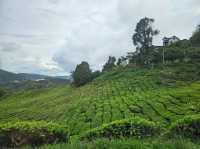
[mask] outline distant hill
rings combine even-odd
[[[72,77],[70,76],[55,76],[55,78],[64,79],[72,80]]]
[[[48,77],[48,76],[36,74],[32,74],[22,73],[18,73],[20,74],[16,74],[24,80],[33,80],[44,79]]]
[[[2,85],[13,82],[18,80],[19,81],[23,80],[22,77],[14,73],[9,72],[4,70],[0,70],[0,84]]]
[[[19,73],[14,73],[10,72],[0,69],[0,86],[10,89],[33,88],[48,87],[57,84],[65,84],[70,82],[69,78],[71,78],[68,76],[61,76],[63,77],[57,76],[53,77],[44,75],[37,74]]]

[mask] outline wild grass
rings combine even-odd
[[[136,140],[130,139],[126,140],[120,139],[122,140],[113,140],[103,139],[99,139],[92,142],[77,142],[69,144],[63,144],[51,145],[47,145],[37,148],[38,149],[198,149],[200,148],[200,144],[199,143],[195,143],[189,140],[182,139],[170,140],[166,141],[158,139],[140,140]],[[32,149],[29,147],[25,147],[22,149]]]

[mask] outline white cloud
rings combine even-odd
[[[164,36],[176,35],[182,38],[189,38],[196,25],[200,22],[199,17],[200,13],[199,8],[200,0],[183,0],[181,1],[169,0],[96,0],[30,0],[0,0],[0,21],[1,25],[0,32],[0,55],[2,68],[12,71],[21,72],[40,73],[54,75],[70,72],[74,68],[76,64],[84,60],[89,62],[94,69],[99,69],[105,61],[109,55],[120,56],[133,49],[131,38],[135,26],[139,19],[145,16],[156,18],[155,26],[161,30],[161,34],[155,40],[155,44],[161,44],[161,38]]]

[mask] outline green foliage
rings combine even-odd
[[[38,149],[199,149],[200,147],[200,145],[191,141],[183,139],[169,140],[168,141],[160,139],[156,138],[158,139],[142,139],[138,140],[132,139],[111,139],[113,140],[107,139],[98,139],[91,142],[74,142],[70,144],[63,144],[47,145],[39,147]],[[22,149],[31,149],[33,148],[26,147]]]
[[[101,72],[99,71],[95,71],[93,72],[92,73],[92,80],[100,76],[101,74]]]
[[[200,48],[189,48],[187,49],[186,50],[186,58],[189,58],[191,62],[200,62]]]
[[[30,122],[26,121],[28,122],[11,122],[3,124],[0,125],[0,147],[16,147],[26,145],[31,145],[35,146],[44,144],[49,143],[67,142],[67,135],[66,128],[60,125],[53,123],[49,122],[49,123],[42,121],[34,121]]]
[[[144,64],[149,63],[149,58],[150,54],[149,54],[151,51],[150,47],[152,47],[153,38],[154,36],[159,34],[159,32],[156,28],[154,31],[153,26],[154,20],[153,18],[149,18],[145,17],[146,18],[143,18],[137,23],[134,35],[132,37],[133,43],[137,48],[137,59],[139,59],[139,64]]]
[[[6,90],[0,87],[0,98],[4,96],[6,94]]]
[[[198,25],[195,31],[190,39],[191,42],[193,46],[200,46],[200,25]]]
[[[195,63],[200,61],[200,48],[196,47],[197,48],[193,47],[182,48],[180,47],[175,45],[171,45],[173,46],[165,47],[161,48],[152,50],[152,61],[155,64],[162,63],[163,61],[163,50],[164,52],[164,59],[166,63],[172,63],[177,61],[178,62],[193,62]]]
[[[73,79],[73,81],[74,85],[78,87],[84,85],[90,81],[91,81],[92,77],[92,73],[90,69],[89,64],[86,62],[82,62],[81,64],[77,65],[75,70],[72,75]]]
[[[118,58],[117,63],[118,66],[121,65],[122,61],[122,59],[120,58]]]
[[[200,146],[197,144],[192,143],[191,141],[185,140],[174,140],[164,141],[160,139],[155,139],[157,140],[151,139],[147,139],[135,140],[131,139],[113,140],[103,139],[99,139],[87,145],[89,147],[97,149],[198,149]]]
[[[194,139],[200,139],[200,115],[189,115],[191,116],[187,116],[182,119],[180,119],[173,123],[171,127],[170,128],[170,135],[174,136],[178,136],[191,138]]]
[[[200,24],[197,28],[190,40],[185,39],[177,42],[167,47],[163,47],[161,48],[154,46],[152,46],[153,36],[157,35],[159,33],[158,30],[154,30],[152,27],[153,22],[154,24],[154,19],[148,18],[144,18],[140,20],[140,21],[137,25],[135,31],[135,33],[132,38],[133,40],[134,45],[137,46],[136,50],[130,58],[129,54],[127,57],[129,58],[129,62],[132,63],[139,65],[145,65],[149,66],[153,64],[169,62],[184,61],[186,62],[191,61],[193,62],[200,61],[200,54],[198,46],[200,46]]]
[[[4,97],[4,100],[0,100],[0,122],[9,122],[17,119],[22,120],[38,120],[53,121],[68,126],[70,135],[78,135],[91,129],[99,127],[106,123],[110,123],[117,120],[133,118],[133,117],[138,116],[154,122],[159,122],[167,128],[170,124],[186,115],[192,115],[200,112],[200,96],[199,92],[200,88],[200,64],[195,63],[180,63],[174,64],[170,64],[155,66],[154,69],[144,68],[119,67],[103,73],[98,77],[86,85],[79,88],[74,88],[70,86],[58,86],[46,89],[28,90],[21,92],[17,92]]]
[[[159,32],[158,30],[154,30],[152,26],[154,22],[154,19],[145,17],[146,18],[143,18],[138,22],[136,26],[135,33],[132,38],[134,45],[135,45],[139,48],[143,49],[147,49],[152,46],[153,36],[157,35]]]
[[[172,61],[172,62],[176,60],[182,61],[184,58],[184,53],[183,49],[178,48],[174,47],[175,48],[167,48],[165,51],[165,60],[168,61]]]
[[[161,130],[159,125],[155,123],[139,117],[134,117],[134,118],[115,121],[114,121],[108,124],[104,124],[103,126],[93,129],[85,133],[82,137],[84,139],[88,139],[90,140],[98,138],[114,138],[133,137],[139,138],[150,137],[155,136],[160,134],[160,130]]]
[[[101,71],[107,71],[112,69],[115,65],[116,58],[112,56],[109,56],[109,58],[105,65],[103,66],[103,70]]]
[[[183,48],[187,48],[191,47],[191,43],[190,40],[184,39],[185,40],[181,40],[176,42],[169,46],[172,47],[176,47]]]
[[[126,63],[127,58],[123,56],[119,57],[121,58],[118,58],[116,65],[118,66],[122,65],[126,66],[123,64],[127,64]]]
[[[189,43],[182,43],[183,41],[180,41],[180,43],[178,42],[170,46],[166,47],[162,47],[154,48],[155,47],[150,48],[148,54],[144,54],[141,58],[141,56],[139,53],[135,52],[132,53],[132,55],[126,56],[129,58],[129,62],[135,64],[139,65],[141,60],[143,61],[145,65],[150,66],[150,64],[156,64],[163,63],[163,57],[166,64],[167,63],[184,62],[188,63],[192,62],[195,63],[200,62],[200,48],[198,47],[193,47],[186,45]],[[187,41],[185,41],[185,42],[189,42]]]

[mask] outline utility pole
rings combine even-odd
[[[164,46],[163,49],[162,55],[163,65],[165,64],[165,55]]]

